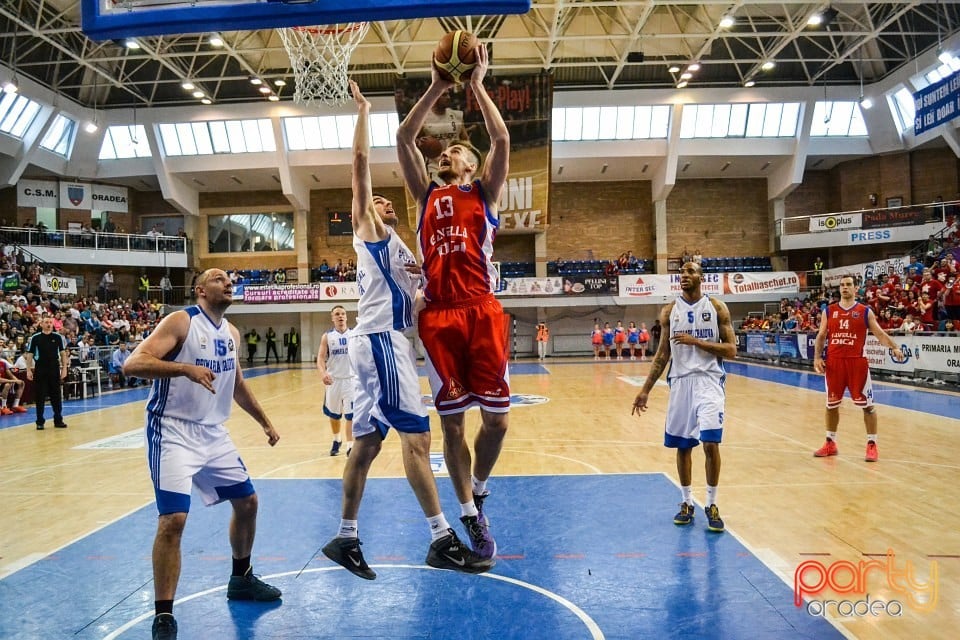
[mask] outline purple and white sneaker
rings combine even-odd
[[[482,495],[474,494],[474,501],[478,511],[478,516],[464,516],[460,518],[466,529],[473,551],[479,556],[486,559],[490,559],[496,556],[497,550],[497,545],[490,532],[489,521],[482,509],[483,503],[490,492],[486,492]]]

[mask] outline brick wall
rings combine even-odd
[[[811,215],[820,215],[836,211],[832,204],[832,192],[834,187],[831,173],[824,171],[806,171],[803,183],[799,186],[785,198],[785,218]]]
[[[937,149],[911,151],[911,176],[912,192],[910,202],[919,203],[926,203],[933,202],[939,195],[945,200],[953,200],[960,197],[960,185],[958,185],[958,159],[949,148]]]
[[[901,153],[854,160],[839,164],[831,171],[839,181],[839,201],[835,210],[848,211],[885,206],[886,199],[892,197],[901,197],[904,204],[911,204],[911,158],[909,153]],[[878,200],[876,205],[871,204],[868,197],[872,193],[877,194]]]
[[[650,181],[627,182],[554,183],[550,190],[550,226],[547,232],[547,259],[552,260],[558,257],[566,259],[602,259],[614,257],[627,250],[632,250],[638,257],[652,259],[655,254],[653,210]]]
[[[767,184],[765,179],[700,179],[694,180],[678,180],[666,202],[667,216],[668,256],[680,256],[685,246],[692,253],[699,249],[703,256],[769,256]]]

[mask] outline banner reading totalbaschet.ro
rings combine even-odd
[[[552,94],[552,81],[548,74],[487,77],[484,86],[499,110],[509,130],[511,143],[507,183],[499,201],[500,232],[532,233],[545,230],[548,221]],[[423,155],[430,178],[436,178],[439,156],[446,147],[460,139],[467,140],[486,157],[490,143],[477,98],[468,84],[455,86],[439,99],[430,112],[417,138],[417,145]],[[395,86],[395,97],[399,118],[403,120],[430,83],[430,79],[399,79]],[[412,227],[416,229],[417,203],[407,202]]]

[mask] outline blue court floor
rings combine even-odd
[[[390,638],[395,639],[624,639],[661,638],[732,639],[842,638],[841,634],[827,622],[793,606],[792,591],[731,534],[709,534],[699,507],[694,525],[682,529],[672,524],[677,488],[662,474],[507,477],[495,479],[487,504],[501,557],[491,574],[471,576],[427,568],[424,563],[429,538],[427,526],[404,479],[370,479],[359,519],[366,558],[379,574],[375,582],[360,580],[326,559],[318,550],[336,531],[339,523],[340,480],[257,480],[261,509],[254,556],[255,570],[285,592],[281,604],[230,603],[224,595],[231,564],[227,533],[229,505],[203,509],[195,498],[183,543],[183,568],[176,607],[181,640]],[[0,581],[0,638],[26,640],[148,638],[153,609],[150,552],[156,521],[155,507],[151,504]],[[456,501],[447,478],[438,478],[441,499],[452,522]]]

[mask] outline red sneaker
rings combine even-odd
[[[836,444],[833,440],[827,439],[821,447],[813,453],[815,457],[821,457],[836,456],[838,453],[838,449]]]
[[[876,462],[878,459],[878,449],[876,443],[873,441],[868,441],[866,446],[865,461],[870,462]]]
[[[16,413],[27,413],[28,409],[25,407],[21,405],[17,405],[17,406],[11,408],[12,411]]]
[[[0,415],[12,415],[14,412],[6,407],[2,407],[1,409],[0,407]]]

